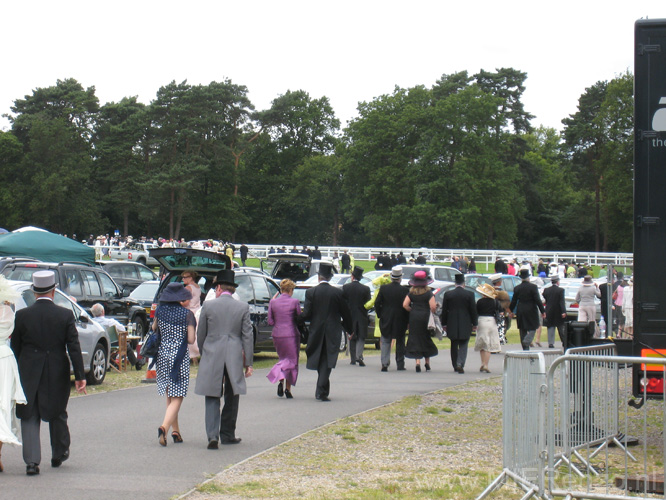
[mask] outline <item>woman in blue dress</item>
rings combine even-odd
[[[157,357],[156,377],[157,381],[158,394],[162,396],[166,395],[166,411],[162,424],[158,430],[158,440],[161,446],[167,446],[167,434],[171,428],[174,443],[182,443],[178,420],[178,414],[184,397],[186,396],[189,382],[190,361],[188,353],[188,344],[192,344],[195,340],[195,328],[196,322],[194,314],[187,308],[191,298],[191,292],[181,283],[170,283],[160,296],[153,326],[153,330],[159,329],[161,339]]]

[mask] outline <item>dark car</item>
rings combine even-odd
[[[158,277],[151,269],[144,265],[135,262],[123,261],[98,261],[97,264],[105,270],[124,291],[132,292],[137,286],[146,281],[159,279]]]
[[[160,284],[159,280],[155,280],[145,281],[138,286],[130,293],[129,297],[137,301],[140,306],[143,306],[149,316],[150,314],[155,297]]]
[[[55,290],[54,303],[71,311],[74,316],[82,354],[87,381],[91,385],[102,384],[107,371],[110,349],[110,341],[109,336],[105,329],[94,321],[85,310],[59,290]],[[15,305],[17,311],[33,304],[35,299],[30,282],[22,281],[11,281],[11,287],[21,294]]]
[[[199,285],[201,289],[201,303],[203,304],[212,286],[215,276],[219,270],[230,268],[230,259],[225,255],[210,251],[187,248],[161,248],[151,250],[150,254],[158,260],[161,266],[160,284],[154,299],[152,315],[157,306],[157,301],[162,291],[170,282],[181,282],[181,273],[186,270],[195,271],[199,276]],[[236,293],[241,301],[248,303],[254,336],[255,351],[275,351],[272,339],[272,328],[267,322],[269,301],[279,292],[279,287],[275,281],[261,273],[244,270],[235,270],[235,280],[238,285]]]
[[[23,281],[32,281],[32,275],[36,272],[42,270],[54,270],[57,287],[66,294],[74,298],[78,304],[89,312],[93,304],[100,303],[104,306],[106,316],[112,317],[124,325],[133,322],[137,335],[143,336],[148,327],[148,317],[145,310],[134,300],[129,298],[106,272],[98,267],[81,263],[67,263],[24,262],[12,264],[4,268],[2,274],[9,279]]]
[[[295,253],[272,253],[265,259],[260,260],[261,270],[269,274],[274,280],[279,281],[283,279],[289,279],[295,282],[304,281],[317,274],[321,263],[325,263],[333,265],[334,269],[334,274],[338,272],[331,260],[321,260],[313,259],[309,256],[305,254]]]
[[[15,263],[26,262],[38,262],[40,260],[26,257],[0,257],[0,272],[7,266]]]

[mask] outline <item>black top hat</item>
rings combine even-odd
[[[362,277],[364,270],[363,268],[359,266],[355,266],[352,272],[352,276],[359,282]]]
[[[181,302],[192,299],[192,294],[182,283],[178,282],[174,282],[168,284],[161,294],[159,298],[159,302]]]
[[[332,265],[333,264],[325,263],[319,263],[318,275],[327,280],[328,280],[332,277],[334,273],[334,269]]]
[[[526,269],[521,269],[520,272],[520,277],[522,280],[526,280],[529,279],[530,275],[530,271]]]
[[[234,287],[238,287],[238,285],[235,281],[235,272],[230,269],[225,269],[218,272],[213,282],[213,286],[215,287],[219,285],[226,285]]]
[[[465,278],[464,274],[456,274],[454,278],[455,280],[455,284],[464,284],[465,282]]]

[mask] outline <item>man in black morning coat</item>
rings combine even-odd
[[[551,278],[552,286],[544,289],[542,294],[545,300],[545,318],[544,323],[547,327],[549,348],[554,348],[555,328],[557,328],[560,339],[564,350],[567,346],[566,333],[564,329],[564,322],[566,318],[566,307],[564,293],[564,289],[558,286],[561,279],[557,276]]]
[[[343,296],[343,291],[332,286],[327,282],[333,277],[333,268],[331,264],[321,263],[319,269],[319,284],[306,291],[303,311],[299,321],[310,320],[310,332],[306,349],[307,361],[306,368],[319,371],[315,395],[316,399],[320,401],[329,401],[331,371],[336,365],[343,332],[352,332],[351,316],[348,305]]]
[[[539,294],[538,287],[529,281],[530,275],[530,270],[523,269],[520,272],[521,283],[515,287],[513,296],[509,307],[512,312],[512,317],[517,317],[517,325],[519,330],[521,342],[523,350],[529,350],[536,331],[540,325],[539,318],[539,311],[545,319],[545,310]]]
[[[376,316],[379,321],[381,335],[380,342],[382,371],[386,372],[390,363],[391,348],[392,340],[396,340],[395,357],[398,370],[405,370],[405,336],[408,325],[409,313],[404,309],[403,304],[405,297],[409,294],[409,289],[401,285],[403,273],[401,265],[391,269],[391,283],[381,286],[375,300],[375,308]]]
[[[351,313],[352,327],[350,339],[350,350],[351,364],[354,365],[358,362],[361,367],[365,366],[363,356],[363,352],[368,330],[368,312],[364,306],[371,298],[370,287],[360,283],[363,273],[363,267],[355,266],[352,273],[351,282],[343,285],[343,295],[348,304]]]
[[[85,393],[86,384],[83,361],[73,311],[55,305],[53,301],[55,290],[55,276],[53,271],[38,271],[33,274],[33,290],[36,299],[34,304],[16,312],[14,328],[11,339],[11,347],[17,360],[21,382],[27,401],[27,405],[18,405],[16,409],[17,416],[21,419],[21,427],[23,439],[23,455],[28,476],[39,474],[39,465],[41,461],[40,420],[49,422],[52,456],[51,467],[58,467],[69,457],[70,435],[67,423],[67,405],[70,393],[70,358],[74,369],[76,391]]]
[[[478,323],[478,316],[475,299],[473,292],[465,290],[465,279],[463,274],[456,274],[455,279],[455,288],[444,293],[442,306],[441,319],[442,326],[446,329],[447,335],[451,342],[451,359],[454,370],[458,373],[463,374],[467,355],[468,345],[471,333]]]

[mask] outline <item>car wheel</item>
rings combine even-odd
[[[107,352],[104,346],[99,342],[94,349],[91,361],[90,370],[87,376],[87,382],[91,385],[98,385],[102,383],[105,377],[108,363],[107,356]]]
[[[147,332],[148,329],[144,319],[142,317],[138,316],[134,319],[135,332],[134,335],[143,338]]]
[[[144,265],[145,267],[146,263],[146,259],[142,257],[137,260],[138,263]]]
[[[341,335],[341,340],[339,350],[339,352],[345,352],[347,345],[347,336],[345,332],[343,331]]]

